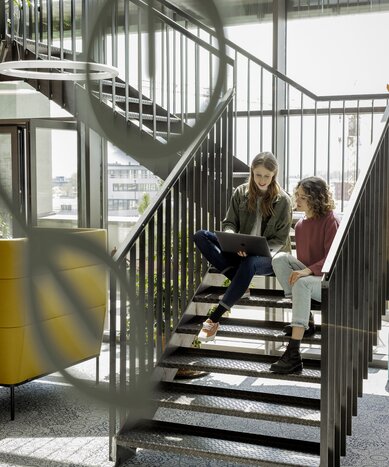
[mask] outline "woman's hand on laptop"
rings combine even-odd
[[[243,251],[238,251],[237,254],[242,257],[247,257],[247,253]]]

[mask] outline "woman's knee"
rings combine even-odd
[[[254,274],[256,269],[256,257],[254,256],[248,256],[243,259],[242,260],[241,265],[245,268],[246,268],[255,275]]]
[[[297,294],[307,294],[311,295],[311,288],[309,282],[306,277],[300,277],[294,284],[292,288],[293,297]]]
[[[274,270],[275,271],[283,266],[288,263],[288,257],[287,253],[278,253],[272,260],[272,266]]]
[[[206,240],[206,230],[198,230],[198,231],[194,233],[193,238],[194,242],[197,244],[201,243],[205,238]]]

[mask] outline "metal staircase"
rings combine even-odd
[[[222,318],[216,341],[198,346],[195,338],[210,306],[218,301],[225,288],[223,284],[225,277],[211,269],[206,274],[159,360],[155,372],[163,377],[154,389],[150,403],[155,410],[154,417],[141,420],[130,430],[119,433],[115,438],[117,460],[118,464],[137,448],[162,450],[174,453],[202,456],[227,462],[242,462],[260,465],[307,465],[311,466],[320,465],[320,401],[319,390],[321,378],[320,365],[321,328],[319,324],[316,334],[303,340],[304,370],[301,374],[283,375],[275,374],[269,371],[270,364],[278,359],[283,347],[288,340],[282,331],[285,322],[279,319],[291,308],[291,300],[284,298],[282,290],[259,287],[275,282],[275,278],[255,277],[250,292],[250,298],[241,299],[236,305],[238,309],[229,316]],[[184,382],[179,375],[180,370],[200,372],[203,376]],[[245,389],[235,383],[238,376],[252,382]],[[312,301],[312,309],[320,320],[320,303]],[[273,392],[274,385],[284,388],[282,393]],[[224,375],[224,385],[220,384],[220,375]],[[218,424],[216,415],[223,419]]]
[[[303,125],[305,115],[313,119],[314,171],[321,154],[317,151],[318,127],[324,123],[329,145],[322,148],[330,161],[330,137],[335,136],[333,117],[341,119],[344,142],[347,115],[365,116],[372,121],[382,112],[387,95],[353,96],[317,96],[249,54],[230,43],[228,92],[222,97],[208,125],[180,155],[173,153],[170,159],[158,158],[158,152],[168,139],[196,116],[196,112],[162,103],[131,85],[127,79],[104,82],[92,92],[115,143],[165,181],[153,204],[145,212],[113,257],[127,275],[130,291],[129,296],[112,276],[110,287],[110,390],[114,401],[120,394],[135,398],[138,380],[149,377],[156,382],[149,400],[150,414],[133,424],[130,407],[112,406],[110,413],[110,452],[118,465],[140,447],[262,465],[336,467],[345,453],[346,436],[351,435],[352,417],[357,415],[357,398],[362,395],[362,387],[389,292],[389,214],[389,135],[387,125],[376,150],[370,147],[371,163],[360,174],[323,272],[323,302],[311,304],[321,325],[314,336],[304,340],[304,371],[300,374],[284,376],[271,374],[268,369],[288,340],[281,334],[291,304],[274,285],[274,278],[254,285],[250,298],[239,301],[240,313],[223,318],[216,343],[198,347],[191,345],[210,306],[223,291],[223,277],[212,271],[194,248],[192,234],[200,228],[218,229],[225,213],[234,185],[233,172],[244,172],[248,165],[235,159],[243,136],[236,132],[239,117],[245,120],[248,141],[252,119],[257,118],[261,149],[267,144],[265,127],[275,119],[282,120],[288,135],[308,135],[309,129]],[[84,86],[62,83],[30,82],[38,89],[99,133],[104,134],[96,118],[86,112],[82,104],[87,92]],[[254,104],[249,100],[238,110],[235,96],[238,56],[253,71],[271,83]],[[20,40],[12,30],[10,57],[67,56],[63,44],[58,48],[24,37]],[[284,163],[281,175],[287,189],[292,168],[298,166],[297,176],[303,176],[305,159],[303,142],[286,139],[278,150]],[[196,39],[189,26],[203,27],[199,21],[191,23],[189,15],[184,13],[175,31],[212,55],[214,36],[209,28],[202,30],[209,34],[209,41]],[[189,382],[175,378],[179,369],[210,373]],[[166,32],[174,27],[173,20],[160,14]],[[354,164],[359,167],[359,132],[355,139],[357,150]],[[280,107],[263,106],[265,96],[269,97]],[[300,147],[298,160],[293,159],[292,142]],[[218,382],[214,375],[230,376],[233,382]],[[155,157],[144,157],[144,146],[150,147]],[[344,206],[345,181],[342,177],[341,210]],[[288,99],[276,101],[280,90],[286,91]],[[246,384],[239,387],[232,378],[243,377]],[[73,59],[77,55],[75,45],[68,55]],[[247,162],[253,149],[246,144]],[[345,161],[344,143],[339,159]],[[197,80],[201,70],[196,66],[195,74]],[[291,131],[298,119],[298,131]],[[170,2],[162,1],[163,7],[170,7]],[[178,19],[178,9],[170,14]]]

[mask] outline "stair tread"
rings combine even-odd
[[[182,385],[175,388],[173,384],[165,388],[163,385],[153,393],[154,401],[159,405],[165,407],[201,412],[212,413],[222,415],[236,416],[248,418],[297,424],[301,425],[320,426],[320,413],[319,409],[297,407],[252,399],[253,398],[241,398],[224,395],[201,394],[187,384],[183,389]]]
[[[288,341],[289,337],[285,336],[283,329],[286,323],[277,321],[244,320],[233,318],[221,318],[218,332],[218,336],[252,339],[261,339],[269,341]],[[200,330],[205,317],[203,316],[194,316],[191,320],[184,323],[180,323],[176,331],[179,333],[196,335]],[[321,326],[317,326],[317,332],[312,336],[303,338],[303,342],[314,344],[321,344]]]
[[[316,383],[320,383],[320,361],[307,359],[303,359],[304,368],[302,372],[290,374],[279,374],[268,371],[271,363],[277,361],[278,356],[272,356],[256,354],[245,354],[234,352],[217,351],[209,349],[180,348],[168,356],[164,357],[159,364],[161,367],[176,368],[180,368],[217,373],[224,373],[237,375],[289,380]]]
[[[315,467],[320,465],[319,455],[297,450],[285,449],[262,444],[270,442],[276,443],[276,439],[269,437],[257,436],[259,437],[245,435],[250,441],[237,441],[230,438],[235,435],[224,430],[200,430],[197,426],[189,427],[183,424],[181,429],[177,424],[172,424],[164,422],[144,422],[130,431],[116,436],[117,444],[127,448],[139,448],[160,450],[197,456],[207,457],[213,459],[221,459],[240,462],[245,461],[253,462],[258,465],[260,461],[265,462],[269,465],[286,466],[290,465]],[[237,437],[242,438],[242,433],[236,433]],[[319,443],[310,443],[313,448]],[[231,439],[223,439],[226,435]]]
[[[242,298],[235,304],[242,306],[256,306],[280,308],[292,308],[292,300],[289,298],[285,298],[283,290],[269,289],[250,289],[250,297],[246,298]],[[227,290],[223,287],[211,286],[206,289],[196,294],[192,301],[202,303],[217,303],[220,301],[219,296],[223,294]],[[311,305],[311,310],[321,310],[321,303],[316,301],[312,300]]]

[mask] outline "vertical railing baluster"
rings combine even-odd
[[[345,146],[346,142],[345,140],[346,136],[345,127],[346,116],[345,107],[345,102],[343,99],[342,118],[342,144],[341,165],[341,173],[342,171],[341,178],[341,210],[343,213],[344,209],[345,186]]]
[[[215,125],[211,131],[209,136],[208,143],[208,197],[207,195],[208,201],[209,223],[209,230],[214,231],[215,229]]]
[[[22,0],[22,2],[21,9],[19,6],[19,20],[21,24],[22,39],[23,47],[23,56],[26,52],[27,47],[26,32],[26,0]]]
[[[357,179],[359,172],[359,155],[360,135],[360,101],[358,98],[357,103],[357,110],[356,119],[357,117],[356,130],[357,135],[356,142],[356,153],[355,172],[355,183]]]
[[[181,33],[180,38],[180,92],[180,108],[181,130],[181,135],[184,131],[184,108],[185,104],[184,91],[185,90],[184,83],[184,65],[185,61],[184,52],[184,37]]]
[[[194,291],[194,283],[195,277],[194,270],[195,266],[194,253],[195,255],[194,247],[194,243],[192,240],[192,236],[194,233],[194,166],[193,159],[186,169],[187,173],[187,196],[188,204],[187,202],[188,216],[188,234],[189,238],[188,245],[188,296],[192,298]]]
[[[154,280],[155,274],[155,223],[154,217],[148,222],[147,237],[148,242],[147,249],[148,247],[147,258],[147,315],[146,319],[147,325],[147,364],[148,374],[152,372],[154,368],[155,353],[154,348],[154,310],[155,288]]]
[[[335,437],[334,442],[334,454],[335,460],[339,458],[341,451],[341,392],[342,370],[342,363],[339,358],[335,358],[332,360],[334,368],[334,378],[333,382],[334,386],[335,401],[334,416],[334,433]],[[342,288],[343,270],[341,262],[339,260],[335,277],[335,283],[334,318],[333,322],[335,337],[334,347],[335,349],[335,355],[340,355],[342,344]]]
[[[147,316],[146,311],[146,302],[145,298],[146,290],[146,232],[144,231],[140,234],[139,241],[139,251],[138,268],[136,281],[138,288],[138,315],[137,319],[139,327],[137,338],[137,342],[139,347],[138,353],[139,357],[139,376],[144,377],[147,372],[146,361],[147,363],[147,356],[146,347],[147,343],[146,336],[146,320]]]
[[[264,119],[263,112],[263,67],[260,67],[260,132],[259,130],[260,138],[260,152],[264,151],[263,150],[263,117]]]
[[[228,184],[227,159],[227,119],[225,111],[221,118],[221,204],[221,214],[223,218],[227,211],[227,206],[229,201],[228,194]]]
[[[189,64],[188,63],[188,39],[185,35],[184,41],[185,45],[184,64],[180,64],[185,68],[183,69],[184,75],[184,107],[185,119],[185,123],[188,123],[188,115],[189,107],[188,109],[189,103],[188,104],[189,97],[188,68]],[[188,29],[188,21],[185,21],[185,28]]]
[[[173,315],[173,325],[174,329],[178,324],[179,308],[179,293],[180,289],[179,282],[179,272],[180,268],[179,247],[180,249],[179,242],[180,242],[179,237],[180,212],[179,205],[179,180],[173,185],[173,233],[172,231],[173,238],[173,278],[172,282],[173,286],[173,303],[172,307]]]
[[[315,101],[314,120],[314,168],[313,172],[316,177],[317,174],[317,121],[318,117],[317,106],[317,101]]]
[[[201,151],[202,150],[198,149],[195,156],[194,179],[194,185],[195,189],[194,193],[195,209],[195,231],[199,231],[202,227],[201,222],[201,207],[202,203],[201,194]],[[196,275],[196,286],[200,284],[201,280],[201,272],[202,256],[197,248],[196,250],[196,269],[195,267]]]
[[[125,292],[120,285],[120,310],[119,341],[120,352],[119,369],[119,388],[121,397],[125,397],[127,390],[127,343],[128,341],[127,336],[127,323],[130,318],[127,314],[129,310],[131,314],[131,296],[127,296],[126,290]],[[125,257],[119,265],[121,273],[124,277],[127,277],[127,261]],[[125,410],[121,407],[120,414],[120,425],[124,423],[126,415]],[[127,302],[129,305],[129,309],[127,307]]]
[[[170,118],[171,110],[171,74],[170,51],[170,30],[169,26],[166,26],[166,79],[167,93],[166,100],[167,122],[167,139],[170,140],[171,126],[171,116]]]
[[[246,118],[247,124],[247,130],[246,134],[247,142],[247,148],[246,159],[247,165],[250,165],[250,125],[251,121],[250,120],[250,108],[251,92],[250,94],[251,88],[250,90],[251,85],[250,64],[251,63],[250,59],[248,59],[247,64],[247,120]]]
[[[201,146],[201,178],[200,182],[201,192],[201,228],[207,230],[208,228],[208,172],[208,163],[207,144],[207,140],[204,140]],[[202,259],[202,278],[207,270],[207,260],[203,254]]]
[[[111,271],[110,275],[109,290],[109,388],[110,400],[117,400],[117,382],[116,373],[117,351],[117,279],[114,273]],[[117,409],[112,403],[109,407],[109,452],[112,457],[113,449],[113,438],[116,433],[117,425]]]
[[[181,304],[181,309],[182,313],[186,309],[187,303],[187,244],[188,240],[187,217],[187,199],[186,195],[187,187],[186,172],[183,172],[180,178],[179,185],[180,192],[181,196],[180,211],[180,220],[181,218],[180,227],[181,244],[180,267],[180,282]]]
[[[129,73],[130,69],[130,45],[129,20],[130,22],[129,15],[129,0],[124,0],[124,39],[123,37],[124,43],[124,60],[125,88],[124,92],[125,98],[125,118],[128,123],[129,117],[129,106],[130,108],[129,99],[129,85],[130,77]]]
[[[164,333],[163,326],[163,299],[162,301],[163,293],[163,242],[163,227],[164,219],[163,206],[161,205],[157,211],[156,252],[156,277],[155,313],[156,327],[156,357],[158,361],[161,357],[163,349],[163,337]]]
[[[63,1],[65,0],[59,0],[59,32],[60,48],[60,59],[63,60],[64,58],[64,6]]]
[[[124,321],[124,327],[120,330],[125,334],[128,344],[128,369],[127,369],[129,377],[128,385],[130,390],[135,387],[137,376],[137,365],[138,357],[137,352],[138,348],[137,341],[138,326],[137,324],[139,311],[137,301],[136,285],[137,267],[137,245],[134,243],[129,252],[129,271],[128,275],[129,287],[129,306],[130,310],[129,315],[129,332],[128,339],[126,334],[127,314],[125,314]]]
[[[178,31],[174,30],[172,31],[173,35],[173,114],[176,115],[177,113],[177,72],[176,74],[177,68],[177,32]],[[174,11],[173,15],[173,19],[176,23],[177,19],[177,15]]]
[[[371,130],[370,141],[371,145],[373,143],[374,135],[374,99],[372,99],[372,103],[371,108],[372,109],[371,114]]]
[[[327,137],[328,135],[327,142],[327,183],[330,184],[330,163],[331,143],[331,106],[332,102],[330,100],[328,103],[328,120]]]
[[[171,216],[172,210],[172,203],[171,192],[168,192],[164,205],[165,209],[165,242],[164,261],[165,265],[164,278],[165,283],[164,286],[164,326],[166,343],[170,340],[171,334],[171,264],[172,242],[171,236],[172,230]]]
[[[195,80],[195,115],[196,121],[197,121],[199,117],[200,107],[200,53],[199,46],[196,42],[195,46],[195,70],[194,74]],[[199,27],[197,30],[197,34],[199,35]]]
[[[118,35],[117,30],[118,32],[118,0],[114,0],[112,7],[112,21],[111,26],[112,24],[112,64],[114,67],[118,67]],[[112,80],[112,97],[113,109],[115,112],[116,104],[116,79],[115,76]]]
[[[52,37],[52,0],[47,0],[47,48],[48,58],[50,61],[51,57]]]
[[[143,67],[142,54],[143,49],[142,44],[142,10],[140,6],[138,8],[138,40],[137,44],[138,56],[138,97],[139,101],[138,105],[139,111],[139,126],[141,130],[143,126],[143,72],[142,65]]]
[[[161,71],[160,69],[161,77],[161,98],[160,102],[162,107],[165,107],[165,34],[164,32],[166,27],[167,27],[164,22],[161,22],[161,56],[160,54],[161,60]],[[164,7],[162,7],[162,12],[164,12]]]
[[[15,38],[15,19],[14,14],[15,16],[14,8],[14,4],[13,0],[8,0],[9,2],[9,9],[10,19],[11,37],[11,41],[14,42]]]
[[[301,110],[300,115],[300,151],[299,172],[299,178],[301,179],[303,176],[303,157],[304,151],[303,152],[304,139],[303,141],[304,135],[304,117],[303,100],[304,96],[302,92],[300,94],[300,106]]]
[[[286,144],[285,167],[285,188],[287,192],[291,192],[290,179],[290,139],[291,129],[290,131],[291,126],[290,103],[290,87],[288,83],[286,86],[286,99],[285,99],[287,107],[285,128],[286,132]]]
[[[39,54],[39,49],[38,45],[39,41],[38,34],[39,34],[38,27],[39,22],[38,17],[38,4],[35,0],[34,5],[34,22],[35,38],[34,36],[35,42],[35,56],[38,60]]]
[[[76,9],[75,0],[71,0],[71,42],[72,60],[75,61],[76,59]],[[42,17],[42,10],[41,12],[41,19]]]
[[[221,123],[219,119],[215,126],[215,169],[215,226],[216,230],[220,230],[222,218],[221,217],[221,187],[222,183],[221,174]],[[236,98],[235,100],[235,106],[236,104]]]
[[[232,197],[233,191],[233,152],[232,154],[233,146],[233,105],[231,101],[228,106],[224,112],[227,118],[227,151],[228,177],[228,181],[227,202],[229,203],[230,198]]]
[[[236,49],[235,51],[233,69],[233,84],[235,92],[234,101],[234,155],[235,157],[239,157],[237,150],[238,136],[237,126],[238,120],[238,93],[237,78],[238,68],[237,64],[238,58],[238,53]]]

